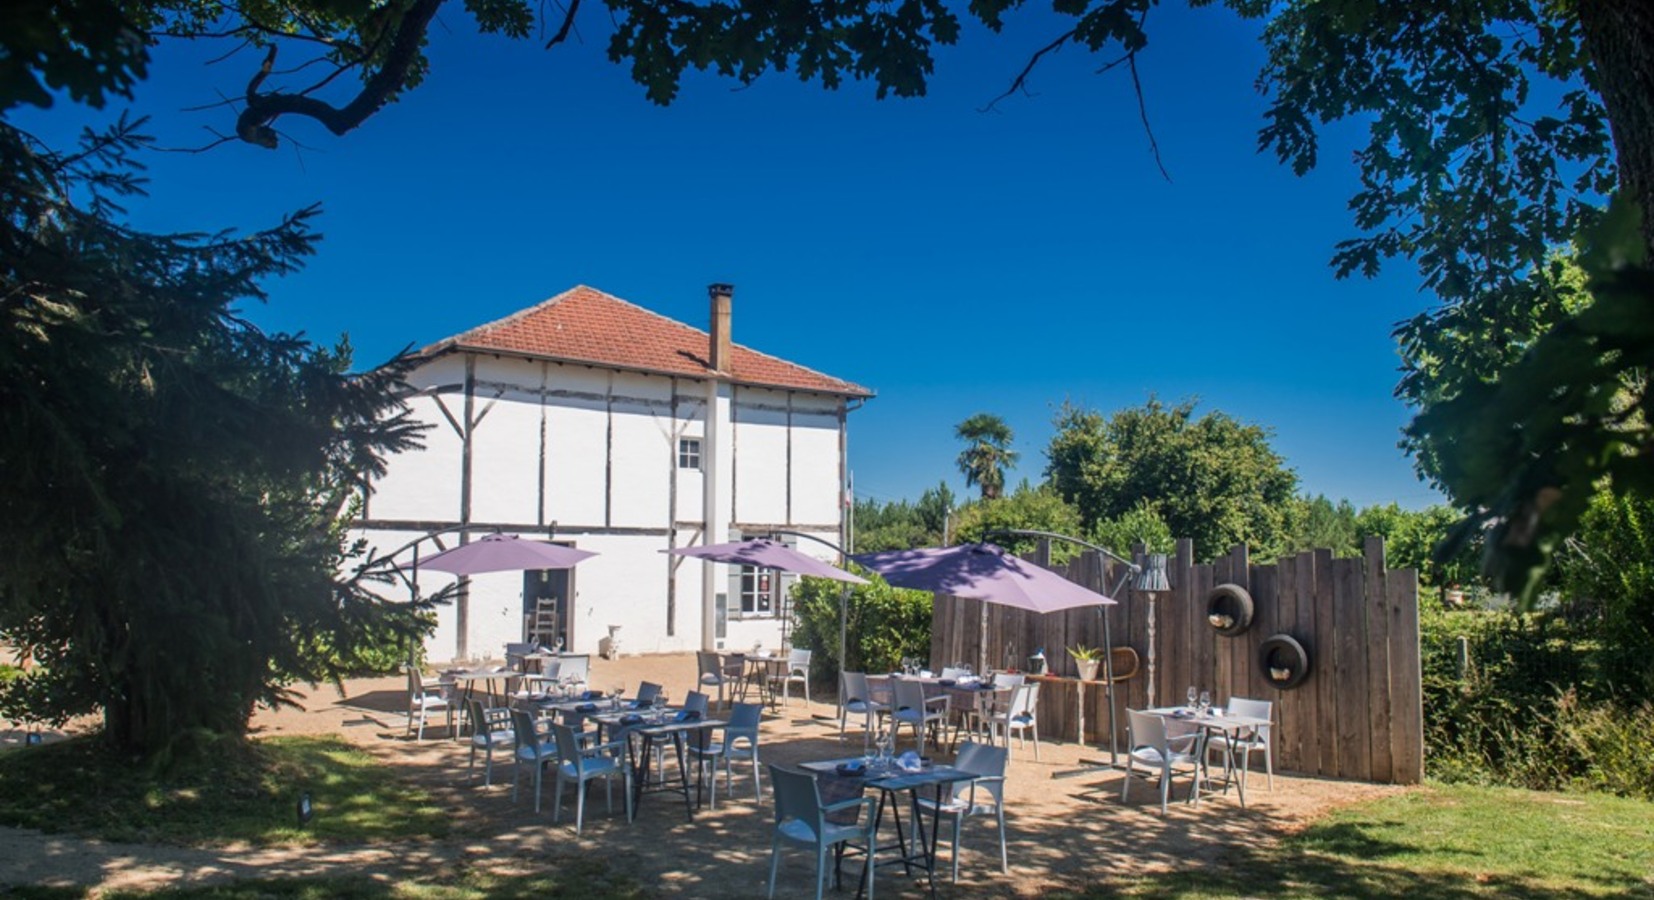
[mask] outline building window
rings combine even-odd
[[[740,609],[743,615],[763,616],[773,614],[774,607],[773,603],[774,589],[776,579],[773,570],[747,566],[742,566],[741,571]]]
[[[680,438],[678,446],[678,468],[689,469],[699,470],[701,466],[701,440],[697,438]]]

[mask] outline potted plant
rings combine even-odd
[[[1082,644],[1068,648],[1068,653],[1075,661],[1077,665],[1080,679],[1086,681],[1097,681],[1098,670],[1102,660],[1102,652],[1101,648],[1089,647]]]

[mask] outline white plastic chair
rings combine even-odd
[[[1122,789],[1122,803],[1128,799],[1130,785],[1137,766],[1141,765],[1148,775],[1158,775],[1162,808],[1162,815],[1166,815],[1174,769],[1180,766],[1188,767],[1192,779],[1189,802],[1198,803],[1201,775],[1199,760],[1191,753],[1174,749],[1167,735],[1165,720],[1159,715],[1128,709],[1128,751],[1126,756],[1127,770]]]
[[[698,683],[704,688],[716,687],[718,694],[718,705],[723,706],[726,702],[726,687],[734,681],[725,675],[719,654],[714,651],[697,651]]]
[[[468,778],[474,777],[475,758],[479,749],[484,750],[485,760],[484,786],[491,786],[492,755],[494,747],[514,745],[514,729],[509,708],[487,708],[481,699],[474,698],[469,701],[469,715],[472,725],[471,743],[468,765]]]
[[[1039,759],[1040,750],[1037,721],[1038,683],[1024,683],[1013,687],[1008,701],[1004,708],[995,710],[987,722],[991,739],[1003,740],[1008,752],[1010,734],[1015,732],[1020,744],[1026,744],[1027,735],[1032,735],[1035,759]]]
[[[689,750],[699,763],[712,769],[710,800],[711,808],[716,809],[717,786],[717,770],[721,762],[724,773],[726,793],[733,797],[731,759],[740,758],[751,762],[755,788],[755,799],[762,801],[762,787],[758,752],[762,707],[756,704],[734,703],[723,730],[722,740],[712,742],[703,747],[690,746]]]
[[[802,684],[807,706],[811,702],[809,692],[809,673],[812,657],[812,651],[805,649],[792,649],[789,654],[785,672],[772,676],[771,698],[774,696],[774,682],[780,682],[784,702],[790,702],[790,684],[795,683]]]
[[[826,876],[827,850],[857,840],[863,841],[863,853],[870,853],[875,841],[874,822],[875,801],[869,797],[857,797],[828,805],[822,805],[817,780],[807,773],[793,771],[771,765],[771,778],[775,800],[775,825],[773,833],[768,897],[774,898],[782,841],[800,844],[814,848],[816,859],[816,900],[821,900]],[[856,818],[852,823],[840,824],[827,820],[830,815],[856,809]],[[874,865],[865,865],[867,899],[872,900],[874,893]],[[840,854],[835,854],[835,872]]]
[[[1002,873],[1009,873],[1004,811],[1004,784],[1008,753],[1007,749],[967,741],[961,744],[954,766],[975,775],[971,780],[953,784],[951,795],[940,804],[926,796],[920,796],[918,801],[921,812],[927,815],[939,815],[951,818],[952,830],[951,848],[952,880],[958,882],[960,835],[962,821],[967,817],[993,815],[997,822]]]
[[[418,730],[415,740],[423,740],[423,732],[429,713],[436,711],[445,712],[446,726],[451,737],[457,735],[454,729],[453,706],[443,693],[445,686],[441,682],[424,680],[417,666],[409,664],[407,668],[409,688],[408,732],[414,731],[416,720]]]
[[[926,731],[932,731],[933,741],[939,743],[938,732],[944,727],[948,706],[948,699],[944,694],[926,698],[923,683],[909,680],[893,680],[894,702],[890,715],[892,729],[899,731],[900,725],[907,724],[914,730],[916,749],[922,750]]]
[[[1016,673],[998,672],[993,677],[993,683],[996,688],[1012,688],[1023,685],[1026,681],[1026,675],[1022,673]]]
[[[613,782],[616,777],[622,778],[625,805],[628,822],[632,819],[632,775],[625,743],[621,740],[600,744],[590,744],[570,728],[563,725],[552,725],[556,748],[558,768],[553,823],[559,822],[563,786],[572,781],[576,787],[576,835],[582,831],[586,783],[599,778],[604,778],[609,812],[613,813],[612,794]],[[537,773],[536,782],[536,811],[539,803],[539,777]]]
[[[889,707],[872,699],[866,673],[842,672],[840,692],[840,739],[843,740],[849,714],[863,716],[865,729],[864,746],[876,736],[879,730],[879,718],[888,712]]]
[[[1207,757],[1209,761],[1213,751],[1225,752],[1226,760],[1238,755],[1241,768],[1240,778],[1243,791],[1247,782],[1250,754],[1263,753],[1269,789],[1273,791],[1273,774],[1271,744],[1271,725],[1264,725],[1238,734],[1214,733],[1207,742]],[[1231,698],[1227,705],[1227,711],[1232,714],[1272,721],[1272,702],[1242,698]]]

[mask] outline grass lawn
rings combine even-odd
[[[226,741],[164,772],[153,772],[110,753],[94,740],[82,739],[0,752],[0,824],[92,836],[120,842],[150,842],[205,846],[245,841],[261,845],[383,841],[445,835],[448,819],[425,792],[404,783],[391,768],[335,737],[281,737],[239,743]],[[303,791],[311,794],[315,814],[309,827],[298,827],[297,803]]]
[[[1415,792],[1343,810],[1275,847],[1236,848],[1215,865],[1102,886],[1065,897],[1234,898],[1247,897],[1450,898],[1654,897],[1654,803],[1595,794],[1557,794],[1498,788],[1437,785]]]

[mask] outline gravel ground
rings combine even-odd
[[[767,790],[763,802],[755,802],[751,777],[738,766],[733,801],[720,796],[717,810],[702,809],[691,824],[675,796],[646,796],[633,823],[627,824],[620,804],[608,815],[600,786],[590,795],[584,835],[575,837],[570,809],[559,826],[551,823],[549,785],[543,813],[533,813],[526,786],[522,803],[513,804],[510,764],[497,769],[494,786],[485,787],[466,773],[467,745],[444,738],[441,724],[420,743],[407,737],[405,678],[349,681],[344,697],[329,686],[309,692],[302,710],[262,711],[253,722],[257,734],[340,734],[433,791],[455,818],[451,836],[442,840],[357,847],[193,849],[104,843],[16,829],[0,829],[0,885],[81,885],[102,889],[204,884],[234,878],[366,873],[389,879],[456,866],[513,872],[555,865],[555,855],[577,852],[603,854],[633,876],[669,895],[757,897],[765,893],[773,813]],[[1338,807],[1394,792],[1396,788],[1277,775],[1271,792],[1260,775],[1249,782],[1248,806],[1242,809],[1231,792],[1191,806],[1178,803],[1162,818],[1153,784],[1134,785],[1130,802],[1120,801],[1121,774],[1102,771],[1064,779],[1051,777],[1099,755],[1097,749],[1046,740],[1036,762],[1031,748],[1014,748],[1007,786],[1007,819],[1011,875],[999,873],[992,825],[986,820],[967,821],[959,884],[939,886],[942,896],[1036,896],[1056,886],[1077,887],[1121,874],[1213,862],[1231,847],[1278,839]],[[859,733],[840,744],[834,705],[797,698],[765,719],[761,755],[766,763],[788,764],[861,752]],[[693,654],[593,661],[592,684],[603,688],[649,680],[666,685],[676,701],[693,688],[696,670]],[[784,853],[778,895],[807,896],[813,862],[806,851]],[[878,895],[922,896],[921,884],[887,869],[879,872]]]

